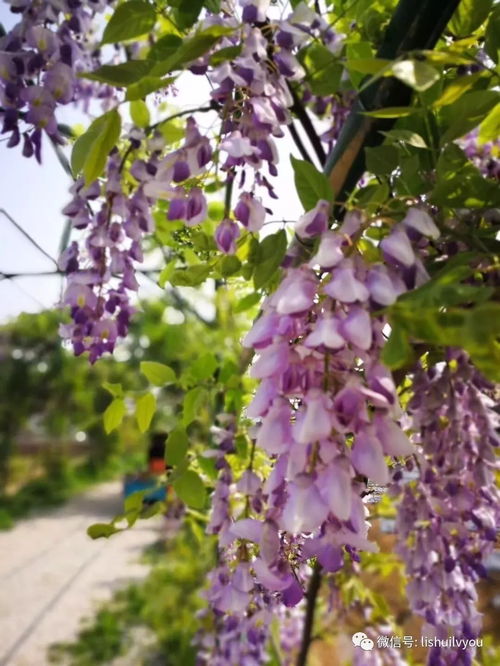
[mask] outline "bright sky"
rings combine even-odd
[[[33,158],[27,159],[22,156],[20,147],[7,149],[4,142],[0,141],[0,208],[6,211],[52,257],[57,258],[65,221],[61,210],[71,197],[67,194],[72,182],[62,168],[49,142],[44,137],[42,167]],[[13,280],[0,280],[0,323],[5,321],[23,312],[35,312],[43,308],[53,307],[59,299],[62,281],[58,276],[44,277],[20,277]],[[1,234],[0,251],[0,271],[10,273],[49,271],[54,267],[7,219],[4,215],[0,215]],[[303,212],[293,185],[293,175],[288,155],[296,151],[288,135],[278,141],[281,158],[280,175],[273,181],[280,200],[269,202],[273,212],[273,219],[295,219]],[[172,102],[178,110],[203,105],[200,87],[202,80],[189,74],[179,89],[179,93]],[[69,125],[79,122],[88,123],[87,119],[70,107],[59,109],[58,120]],[[7,30],[15,21],[6,4],[0,1],[0,21]],[[142,280],[140,297],[160,292],[147,280]],[[207,114],[200,115],[199,121],[202,126],[208,121]],[[204,97],[209,98],[207,86]]]

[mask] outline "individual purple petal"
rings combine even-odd
[[[377,265],[370,269],[366,281],[366,285],[370,293],[370,297],[374,303],[381,307],[385,307],[394,303],[398,297],[405,289],[403,282],[399,284],[391,278],[385,266]]]
[[[314,329],[307,337],[304,342],[305,346],[310,347],[317,347],[324,346],[329,349],[336,350],[340,349],[345,346],[346,341],[340,332],[340,321],[335,317],[326,315],[316,321]]]
[[[326,438],[330,435],[332,427],[332,419],[328,403],[329,399],[320,389],[314,388],[307,393],[305,400],[305,413],[301,419],[297,423],[294,432],[294,437],[297,442],[303,444],[311,443]]]
[[[420,208],[411,207],[402,221],[402,224],[410,229],[418,232],[424,236],[434,239],[440,238],[440,231],[428,213]]]
[[[266,211],[261,201],[250,194],[245,192],[240,195],[238,203],[235,208],[234,212],[235,218],[241,222],[249,231],[256,232],[260,230],[264,223],[266,215]]]
[[[250,370],[250,376],[260,379],[274,375],[281,375],[288,366],[289,358],[289,351],[288,344],[284,342],[277,342],[265,348],[262,352],[259,357]]]
[[[372,325],[369,313],[361,307],[352,307],[347,317],[340,323],[340,330],[344,338],[352,344],[364,351],[370,349],[372,342]]]
[[[314,256],[310,262],[311,267],[312,266],[318,265],[324,269],[330,269],[339,264],[344,258],[344,254],[342,250],[342,237],[338,234],[332,231],[326,231],[321,238],[317,253]]]
[[[326,294],[339,301],[345,303],[352,303],[358,301],[366,301],[369,297],[369,293],[365,285],[356,278],[353,266],[351,260],[345,260],[334,269],[332,280],[325,285],[323,289]]]
[[[220,251],[226,254],[234,254],[236,251],[236,239],[240,236],[240,231],[237,224],[229,219],[224,219],[218,226],[215,232],[215,241]]]
[[[272,310],[263,313],[254,323],[251,330],[247,334],[243,340],[243,346],[258,349],[268,346],[272,341],[275,335],[277,334],[280,317],[273,311]]]
[[[291,417],[290,404],[283,398],[277,398],[274,402],[271,408],[263,420],[262,424],[259,429],[256,442],[257,446],[261,448],[271,455],[283,453],[288,449],[292,441],[290,415]]]
[[[348,470],[341,460],[332,461],[332,464],[319,473],[316,483],[322,498],[329,508],[339,520],[348,520],[351,510],[351,478]]]
[[[381,443],[383,450],[386,455],[397,456],[407,456],[415,453],[415,448],[411,443],[400,427],[393,420],[386,416],[381,414],[377,414],[374,420],[375,430],[377,437]]]
[[[246,495],[252,495],[256,493],[259,489],[261,485],[261,480],[256,473],[251,470],[245,470],[238,482],[237,481],[236,487],[238,491]]]
[[[238,521],[232,524],[230,530],[235,537],[248,540],[257,543],[260,541],[262,534],[263,523],[255,519],[246,518]]]
[[[296,269],[289,270],[288,275],[282,283],[273,297],[273,301],[276,305],[276,309],[279,314],[298,314],[309,310],[313,304],[317,286],[317,281],[312,271],[305,269]]]
[[[286,607],[290,608],[295,606],[302,600],[304,596],[304,592],[297,579],[293,578],[290,586],[283,590],[281,594],[283,603]]]
[[[293,576],[289,570],[275,573],[266,565],[262,559],[258,558],[251,564],[255,572],[257,579],[261,585],[272,591],[281,591],[288,588],[293,580]]]
[[[409,239],[406,233],[399,227],[395,227],[388,236],[381,240],[380,247],[386,260],[397,265],[409,268],[415,264],[416,257]]]
[[[373,435],[364,432],[357,435],[355,438],[353,447],[351,451],[351,461],[357,472],[367,477],[376,483],[385,484],[389,483],[389,476],[387,466],[385,462],[382,447],[377,438]]]
[[[295,226],[295,233],[302,238],[308,238],[320,235],[326,232],[328,225],[328,220],[330,208],[330,203],[325,200],[319,200],[315,207],[301,216]]]
[[[326,519],[330,510],[323,501],[315,484],[310,476],[303,474],[288,485],[288,497],[281,518],[281,527],[293,534],[297,534],[303,532],[314,532]]]

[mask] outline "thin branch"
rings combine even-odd
[[[307,602],[303,626],[301,646],[297,659],[296,666],[306,666],[308,653],[312,640],[312,632],[313,628],[317,597],[321,586],[322,575],[321,570],[321,566],[316,562],[310,579],[306,597]]]
[[[290,83],[286,82],[293,99],[293,105],[290,110],[295,113],[303,128],[307,135],[312,146],[321,165],[324,165],[326,158],[326,154],[320,139],[308,114],[296,92]]]
[[[313,163],[313,161],[309,155],[295,126],[293,120],[288,126],[289,131],[295,144],[304,160],[309,161],[307,162]]]
[[[6,210],[0,207],[0,213],[4,215],[19,232],[37,249],[48,259],[57,267],[57,261],[46,251],[38,244],[36,240],[32,238],[28,232],[26,232],[22,226],[14,220]]]

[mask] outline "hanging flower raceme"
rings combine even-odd
[[[152,231],[153,227],[149,201],[141,183],[133,193],[124,193],[121,181],[119,152],[115,152],[109,158],[104,185],[97,181],[86,187],[80,179],[72,188],[73,199],[63,211],[71,220],[75,229],[85,230],[85,239],[80,245],[74,240],[59,259],[59,267],[67,276],[67,285],[61,304],[69,307],[73,323],[61,325],[61,337],[70,341],[76,354],[88,353],[92,363],[105,352],[112,352],[118,338],[127,335],[130,318],[134,310],[130,302],[130,294],[139,288],[135,273],[135,264],[143,260],[141,241],[143,235]]]
[[[429,367],[419,366],[414,376],[413,387],[414,394],[409,406],[418,452],[416,459],[419,470],[419,479],[394,488],[402,494],[397,520],[398,551],[405,562],[409,578],[408,595],[413,610],[426,619],[426,633],[445,641],[451,637],[465,642],[465,648],[435,647],[430,650],[428,662],[431,666],[470,665],[475,653],[474,641],[480,634],[481,617],[476,608],[477,595],[474,584],[485,575],[484,560],[493,549],[500,524],[500,497],[495,485],[495,454],[500,442],[497,432],[499,422],[498,415],[493,411],[494,403],[490,396],[492,388],[477,372],[464,353],[449,351],[447,363]]]
[[[312,557],[329,573],[342,569],[346,557],[358,562],[360,550],[376,550],[368,538],[367,511],[363,499],[367,478],[382,485],[391,480],[385,457],[409,456],[415,449],[399,425],[401,411],[392,375],[380,364],[380,353],[384,343],[384,319],[378,313],[382,304],[394,300],[415,283],[414,271],[407,275],[409,268],[419,263],[414,246],[415,238],[432,237],[438,231],[426,211],[411,208],[402,222],[394,226],[380,249],[389,262],[369,265],[355,247],[364,221],[360,213],[350,213],[337,231],[327,231],[328,203],[321,201],[298,221],[295,231],[304,238],[320,235],[319,249],[308,265],[288,268],[280,285],[265,301],[261,315],[243,342],[258,353],[249,373],[261,382],[246,414],[258,421],[254,434],[255,446],[268,454],[272,471],[265,482],[248,469],[233,489],[216,490],[215,496],[224,496],[223,508],[213,512],[225,519],[211,520],[212,532],[220,529],[220,541],[226,564],[224,582],[229,586],[242,563],[249,577],[245,603],[240,586],[231,598],[239,607],[225,612],[244,619],[252,616],[255,592],[269,594],[277,606],[294,607],[302,601]],[[228,590],[217,588],[208,595],[217,611]],[[232,483],[226,473],[220,478]]]
[[[111,88],[92,82],[84,82],[76,76],[79,71],[95,69],[98,65],[98,56],[91,42],[91,20],[95,13],[103,11],[111,2],[15,2],[10,0],[11,10],[20,16],[19,22],[6,34],[0,38],[0,120],[2,124],[1,134],[8,134],[7,147],[14,147],[22,141],[22,151],[25,158],[34,155],[40,163],[43,131],[57,144],[65,143],[58,125],[56,110],[58,106],[82,100],[86,108],[89,97],[101,97],[106,105],[113,95]]]

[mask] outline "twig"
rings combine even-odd
[[[320,139],[309,116],[300,99],[292,86],[287,81],[287,85],[293,99],[293,105],[291,109],[296,115],[308,137],[311,144],[321,165],[324,165],[326,158],[326,154]]]
[[[322,575],[321,570],[321,566],[316,562],[310,579],[306,598],[307,602],[303,628],[301,646],[297,659],[296,666],[306,666],[308,653],[312,640],[312,634],[317,597],[321,586]]]
[[[313,162],[306,149],[299,134],[293,122],[293,120],[288,126],[289,131],[295,144],[304,160],[309,161],[307,162],[313,163]]]

